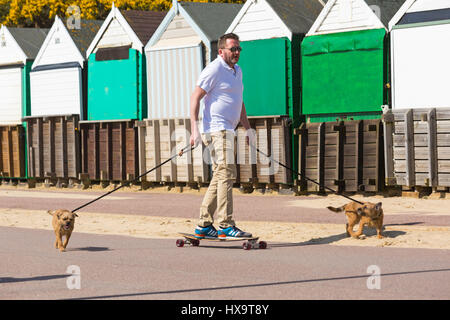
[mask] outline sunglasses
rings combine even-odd
[[[238,46],[237,47],[225,48],[222,49],[227,49],[231,51],[233,53],[237,52],[236,51],[240,52],[242,51],[242,47]]]

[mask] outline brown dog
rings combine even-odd
[[[347,236],[351,236],[357,238],[362,234],[364,225],[368,225],[370,227],[375,227],[377,231],[377,236],[379,239],[383,238],[382,232],[383,226],[383,218],[384,216],[382,208],[381,209],[382,203],[380,202],[375,204],[368,202],[364,202],[364,204],[359,204],[355,202],[351,202],[347,204],[338,208],[330,207],[332,206],[326,207],[330,210],[334,212],[340,212],[345,211],[348,221],[346,228]],[[355,234],[353,231],[353,226],[359,223],[359,229]]]
[[[73,230],[74,229],[75,217],[79,217],[76,214],[70,211],[62,209],[58,209],[53,211],[49,209],[48,213],[53,216],[52,223],[53,228],[56,236],[55,248],[60,250],[61,252],[65,251],[67,245]],[[62,238],[65,235],[65,240],[63,245]]]

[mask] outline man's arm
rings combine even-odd
[[[200,102],[202,98],[206,95],[206,91],[198,86],[196,86],[190,98],[190,111],[191,131],[190,142],[191,146],[196,146],[201,142],[198,126],[198,115],[200,107]]]
[[[240,118],[240,122],[245,129],[247,130],[246,133],[246,140],[247,144],[254,146],[256,146],[256,137],[255,130],[251,128],[247,115],[245,107],[245,105],[243,102],[242,106]]]
[[[240,122],[245,129],[247,130],[251,128],[249,121],[247,117],[246,108],[245,110],[245,105],[246,104],[242,103],[242,106],[240,118]]]

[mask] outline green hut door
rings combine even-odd
[[[375,113],[377,119],[381,114],[381,107],[384,102],[384,81],[385,77],[384,56],[384,46],[385,30],[381,29],[369,30],[330,34],[307,37],[302,43],[302,80],[303,87],[302,100],[302,113],[308,116],[317,115],[317,121],[335,120],[338,113],[350,115]]]
[[[242,51],[239,63],[243,71],[244,95],[244,101],[248,116],[260,116],[289,115],[287,84],[287,57],[288,39],[284,38],[269,39],[241,42]]]
[[[139,70],[140,64],[140,53],[137,51],[128,47],[121,47],[119,48],[110,48],[100,49],[95,53],[91,54],[89,58],[88,69],[88,120],[140,119],[139,104],[142,100],[139,80],[141,77]]]

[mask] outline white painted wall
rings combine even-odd
[[[82,67],[84,59],[61,20],[57,18],[47,36],[32,66],[32,70],[38,66],[56,64],[71,62],[78,62]]]
[[[447,40],[450,33],[450,24],[439,25],[413,28],[395,29],[391,32],[391,45],[393,108],[398,109],[402,108],[441,107],[450,107],[450,42]]]
[[[202,47],[199,43],[199,39],[193,38],[194,43],[190,45],[186,45],[182,48],[178,47],[174,48],[162,48],[158,47],[153,50],[147,50],[148,100],[148,119],[154,119],[181,118],[190,118],[190,96],[194,89],[197,80],[203,67]]]
[[[286,37],[290,38],[291,34],[271,8],[265,1],[258,1],[250,4],[247,10],[238,23],[232,28],[230,27],[226,32],[233,32],[239,35],[241,41],[246,41],[264,39]],[[244,8],[241,10],[245,10],[245,6]]]
[[[351,31],[371,29],[379,28],[383,28],[384,26],[368,5],[362,0],[330,0],[324,8],[319,16],[311,28],[307,35],[315,35]]]
[[[124,29],[120,23],[117,18],[113,18],[102,36],[99,41],[94,51],[95,53],[99,48],[116,47],[130,45],[132,44],[132,40]]]
[[[25,54],[7,29],[6,27],[2,26],[0,30],[0,66],[5,65],[17,63],[21,63],[25,64],[27,58]]]
[[[407,11],[407,13],[434,10],[449,8],[450,8],[450,0],[417,0]]]
[[[56,69],[33,72],[30,73],[31,99],[31,116],[53,115],[80,114],[82,109],[82,97],[81,72],[81,68],[67,68],[63,69]]]
[[[11,124],[16,124],[21,123],[22,113],[22,72],[23,68],[10,68],[0,69],[0,125]]]

